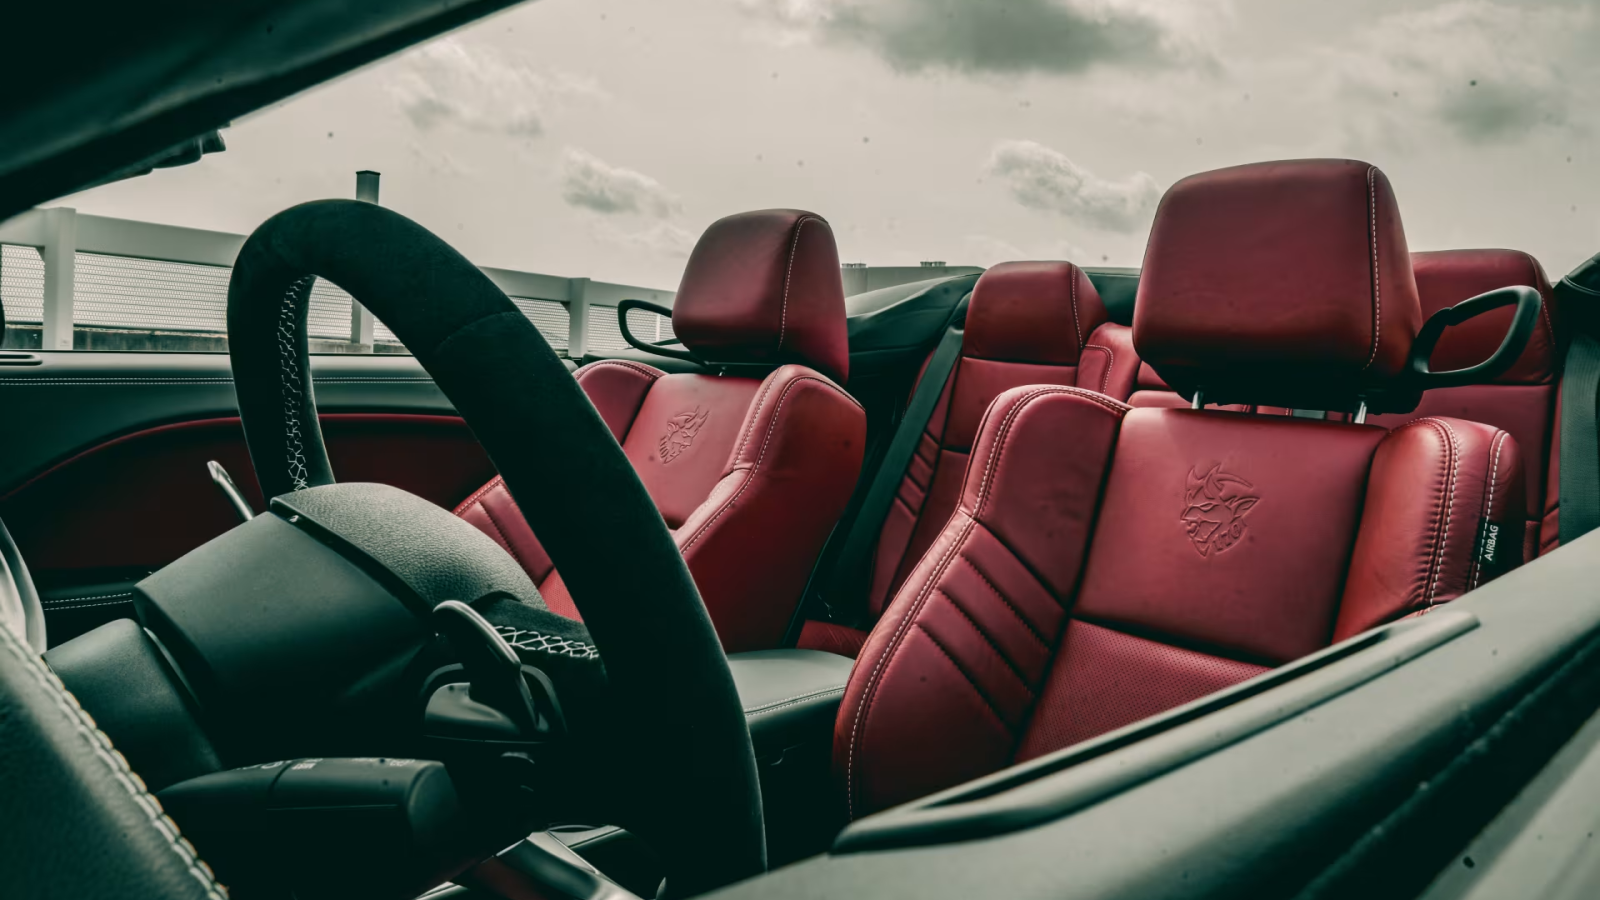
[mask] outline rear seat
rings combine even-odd
[[[1028,384],[1052,384],[1088,388],[1124,401],[1132,392],[1139,363],[1132,346],[1131,328],[1110,322],[1106,308],[1086,273],[1068,262],[1010,262],[988,269],[975,284],[966,319],[961,356],[950,376],[880,533],[865,605],[869,621],[874,621],[939,533],[957,506],[968,457],[984,413],[994,398],[1008,389]],[[867,633],[829,622],[807,621],[798,646],[856,656]]]
[[[1412,253],[1413,266],[1424,317],[1486,291],[1515,284],[1537,288],[1544,299],[1543,317],[1521,357],[1511,369],[1488,384],[1433,389],[1425,393],[1418,409],[1408,414],[1373,415],[1368,422],[1393,428],[1425,416],[1442,416],[1476,421],[1509,431],[1521,447],[1526,468],[1527,524],[1524,559],[1531,559],[1554,548],[1557,542],[1557,482],[1554,476],[1558,441],[1554,430],[1560,353],[1559,310],[1552,309],[1552,289],[1540,264],[1528,254],[1509,250],[1479,249]],[[1431,367],[1437,371],[1465,368],[1483,361],[1499,346],[1509,325],[1513,309],[1507,307],[1446,330],[1432,356]]]

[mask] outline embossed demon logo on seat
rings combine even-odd
[[[697,405],[693,410],[679,414],[668,419],[666,432],[661,438],[658,445],[661,462],[670,463],[689,448],[696,435],[709,416],[709,410],[703,410]]]
[[[1222,472],[1218,463],[1201,475],[1193,467],[1188,475],[1184,498],[1185,505],[1180,518],[1190,539],[1203,558],[1220,553],[1234,546],[1243,536],[1246,526],[1244,516],[1260,499],[1251,493],[1253,486],[1241,478]]]

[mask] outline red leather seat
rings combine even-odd
[[[1063,748],[1205,695],[1393,619],[1427,611],[1491,578],[1477,543],[1490,528],[1522,533],[1524,466],[1516,440],[1505,430],[1474,422],[1427,416],[1399,428],[1205,409],[1138,408],[1081,388],[1045,385],[1009,389],[990,405],[976,434],[957,509],[899,591],[860,654],[836,722],[834,763],[854,817]],[[1232,403],[1346,411],[1401,375],[1422,316],[1399,215],[1386,178],[1364,162],[1313,160],[1237,167],[1183,179],[1164,196],[1149,239],[1133,327],[1135,346],[1166,382]],[[1496,566],[1519,560],[1520,541],[1497,546]]]
[[[1449,416],[1482,422],[1509,431],[1522,449],[1526,470],[1527,515],[1524,554],[1527,559],[1554,548],[1557,542],[1557,482],[1554,476],[1558,446],[1554,431],[1560,347],[1558,310],[1552,309],[1553,293],[1541,265],[1527,254],[1518,251],[1489,249],[1413,253],[1413,268],[1424,317],[1481,293],[1514,284],[1538,288],[1545,300],[1544,315],[1514,367],[1487,384],[1433,389],[1425,393],[1417,409],[1410,414],[1373,416],[1367,421],[1391,428],[1426,416]],[[1500,345],[1513,313],[1509,307],[1446,330],[1432,356],[1431,367],[1439,371],[1468,367],[1484,360]]]
[[[849,370],[845,310],[836,248],[829,223],[813,213],[769,210],[730,216],[710,225],[690,256],[673,308],[673,330],[687,348],[722,370],[721,374],[669,374],[644,364],[617,360],[597,361],[578,370],[576,377],[626,453],[674,533],[727,652],[772,648],[780,643],[821,546],[841,513],[859,476],[867,424],[861,406],[841,388]],[[579,618],[565,586],[498,477],[472,496],[455,511],[505,546],[531,575],[552,612]],[[627,547],[618,547],[618,564],[626,564]]]
[[[874,620],[933,541],[958,504],[963,474],[984,411],[995,397],[1012,386],[1040,383],[1082,387],[1124,400],[1132,390],[1138,361],[1133,349],[1130,328],[1109,322],[1105,307],[1089,279],[1077,266],[1066,262],[1008,262],[986,270],[974,286],[965,323],[961,356],[950,376],[882,528],[876,550],[865,608]],[[855,656],[866,637],[866,631],[812,620],[805,625],[798,646]]]

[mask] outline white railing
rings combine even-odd
[[[77,283],[78,272],[98,257],[224,268],[231,268],[245,239],[243,235],[82,214],[71,208],[55,207],[30,211],[0,224],[0,244],[36,248],[42,261],[43,276],[38,316],[43,350],[65,350],[73,348],[74,327],[85,324],[80,314],[95,305]],[[614,309],[622,299],[637,298],[671,308],[675,293],[671,291],[481,266],[482,271],[523,309],[557,345],[564,344],[568,356],[580,359],[586,350],[610,349],[621,345]],[[339,290],[318,284],[325,294],[322,315],[341,315],[350,321],[348,332],[326,321],[323,330],[349,335],[356,344],[393,338],[384,329],[361,322],[363,311]],[[194,323],[193,309],[163,325],[147,306],[136,327],[180,331],[216,331]],[[198,288],[208,307],[223,300],[226,277],[213,277]],[[538,306],[556,303],[566,310],[566,335],[552,333],[559,316],[541,315]],[[667,337],[660,323],[651,337]],[[184,301],[168,300],[168,308],[178,309]],[[208,311],[213,319],[220,314],[220,307]]]

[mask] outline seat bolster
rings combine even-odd
[[[1063,544],[1063,535],[1087,535],[1122,418],[1131,407],[1100,394],[1079,388],[1038,385],[1014,388],[1001,394],[989,407],[979,428],[979,437],[967,467],[960,508],[975,517],[1043,577],[1047,586],[1058,596],[1067,597],[1076,585],[1082,556],[1070,541]]]
[[[847,688],[835,729],[835,765],[854,817],[990,772],[1009,763],[1049,667],[1052,650],[1063,632],[1067,607],[1075,590],[1119,427],[1127,407],[1100,394],[1073,387],[1029,386],[1003,392],[987,410],[966,475],[961,504],[907,579],[866,642]]]
[[[1095,329],[1088,339],[1081,357],[1077,375],[1077,386],[1097,391],[1120,401],[1126,401],[1133,392],[1142,365],[1132,343],[1132,328],[1114,323],[1106,323]]]
[[[554,566],[524,518],[501,477],[497,476],[465,500],[454,510],[455,514],[491,537],[517,561],[537,585],[549,576]]]
[[[655,382],[665,374],[662,370],[640,363],[624,360],[600,360],[584,366],[575,373],[575,377],[619,443],[623,442],[646,396]]]
[[[1333,639],[1342,640],[1375,626],[1447,602],[1524,561],[1525,473],[1520,447],[1507,431],[1480,423],[1440,417],[1424,417],[1393,430],[1377,447],[1369,477],[1365,504]]]
[[[861,406],[835,383],[807,367],[789,364],[771,373],[756,393],[720,481],[675,534],[728,653],[768,648],[779,644],[820,549],[847,503],[858,476],[864,451],[867,418]],[[773,553],[774,533],[782,535],[781,552]]]

